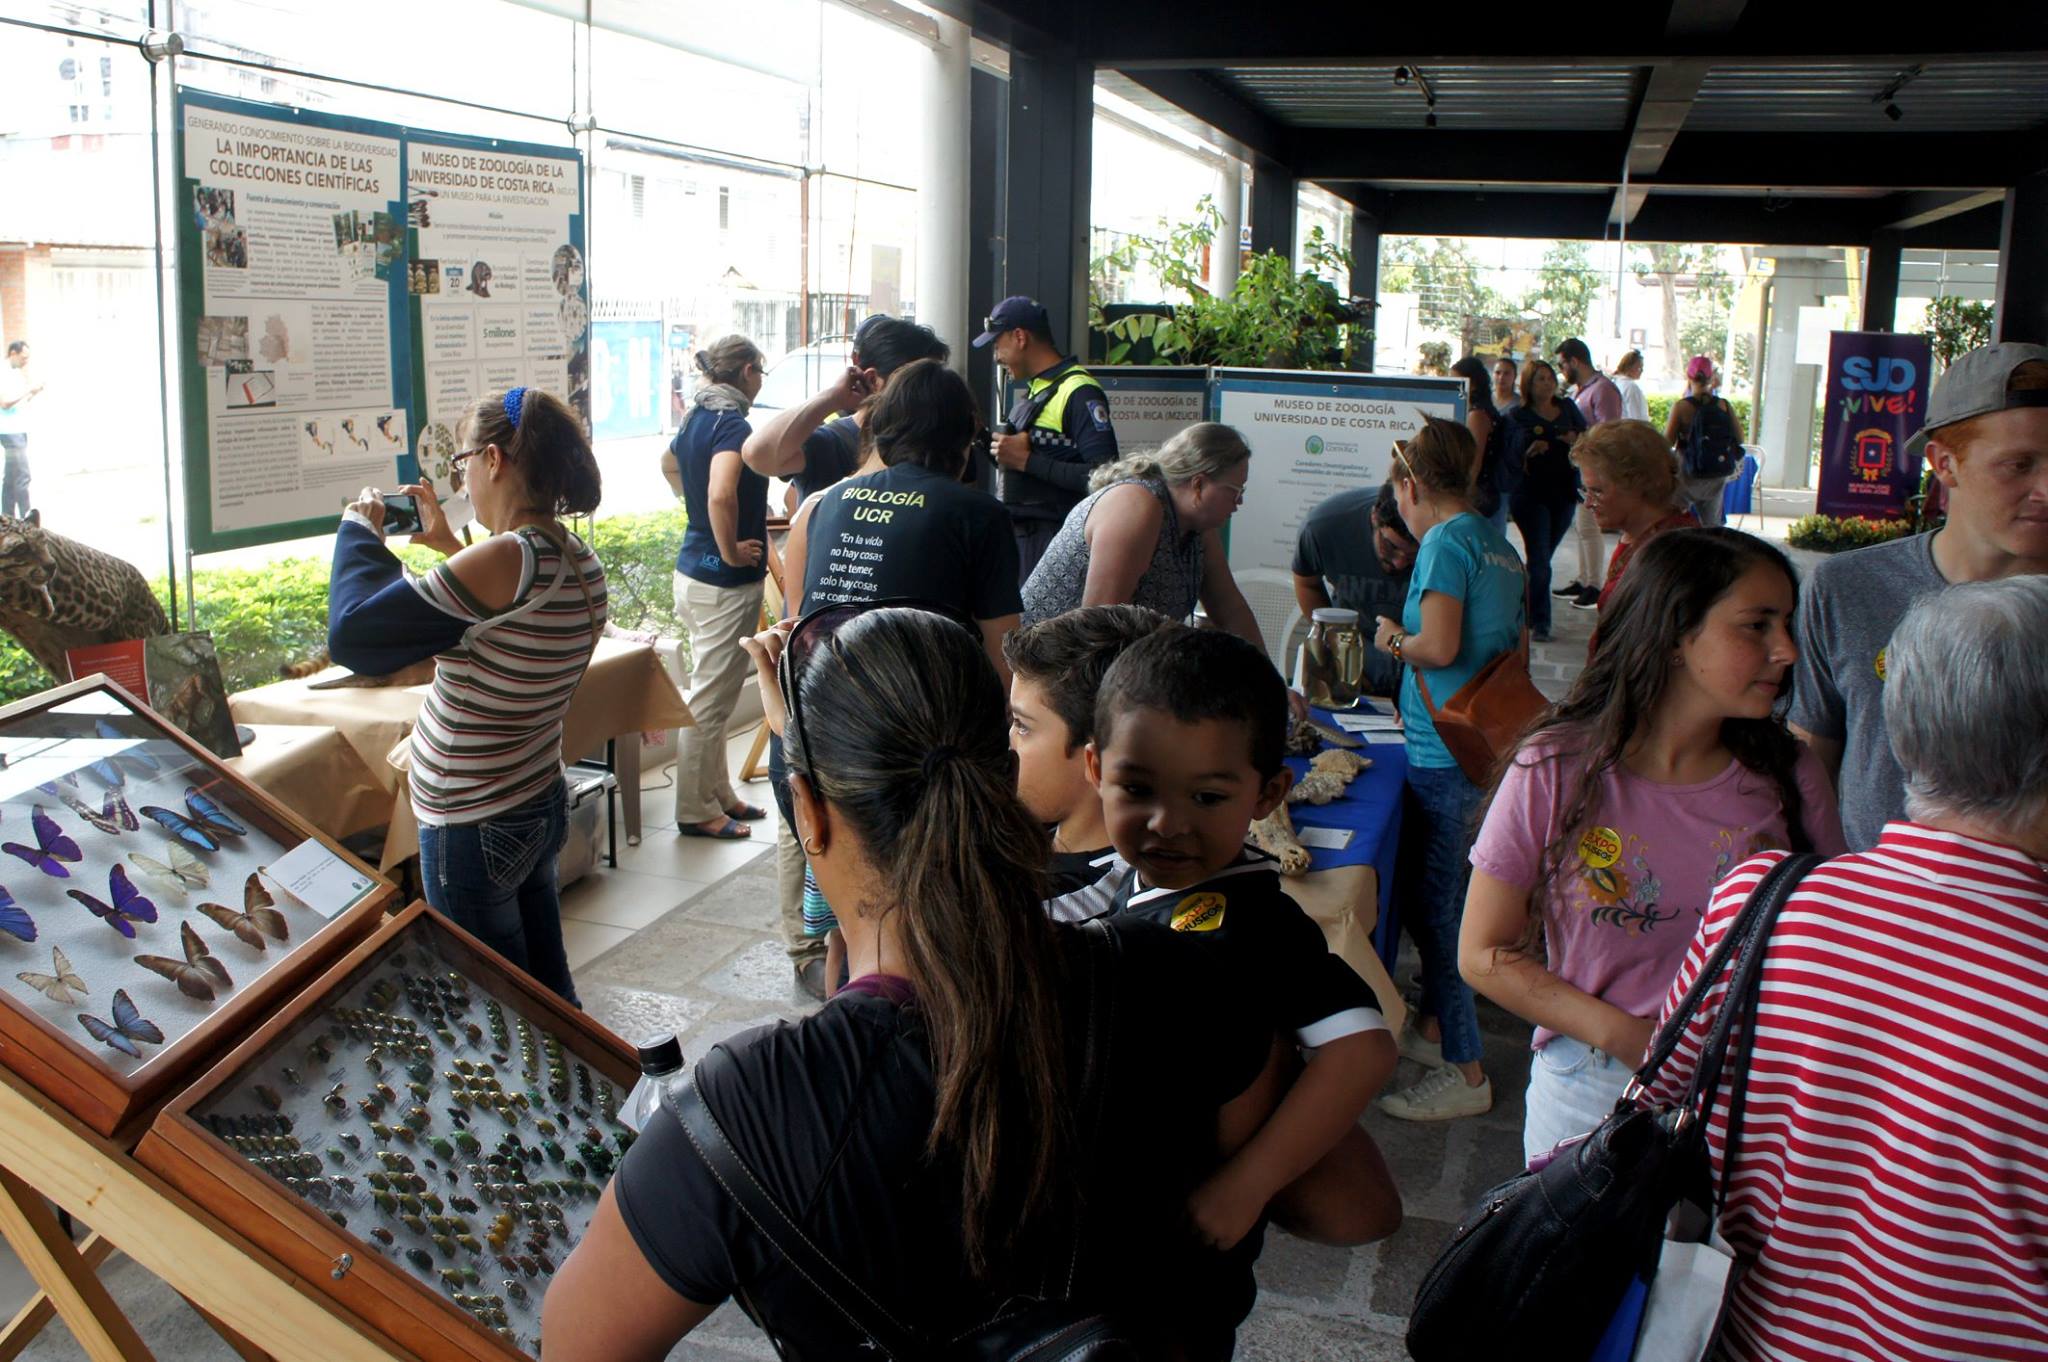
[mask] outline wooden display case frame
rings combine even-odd
[[[169,740],[212,776],[206,788],[225,783],[249,796],[233,808],[264,833],[288,847],[307,840],[316,841],[376,886],[294,948],[280,963],[240,989],[194,1027],[168,1043],[134,1074],[120,1074],[100,1060],[97,1050],[0,991],[0,1062],[99,1134],[131,1145],[157,1102],[224,1051],[259,1016],[290,996],[372,928],[399,892],[376,871],[223,763],[104,674],[95,674],[0,709],[0,737],[11,723],[91,693],[107,693],[161,730],[154,740]]]
[[[635,1048],[497,956],[488,947],[419,900],[390,919],[282,1008],[202,1078],[167,1102],[135,1152],[138,1162],[264,1251],[300,1279],[321,1289],[342,1312],[421,1358],[498,1362],[529,1357],[498,1337],[466,1311],[244,1160],[191,1113],[262,1059],[307,1017],[347,991],[397,939],[422,922],[441,938],[436,947],[470,977],[512,1002],[561,1038],[564,1050],[629,1093],[641,1074]]]

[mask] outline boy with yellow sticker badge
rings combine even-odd
[[[1249,825],[1279,805],[1292,781],[1282,757],[1289,713],[1284,683],[1259,648],[1226,633],[1172,625],[1128,647],[1103,677],[1087,759],[1110,839],[1134,872],[1118,891],[1116,916],[1156,921],[1214,942],[1242,962],[1234,972],[1270,1012],[1276,1030],[1307,1053],[1305,1065],[1265,1127],[1198,1189],[1189,1207],[1199,1232],[1220,1249],[1246,1243],[1255,1254],[1269,1202],[1283,1226],[1325,1242],[1364,1242],[1392,1229],[1398,1204],[1383,1163],[1356,1121],[1394,1070],[1396,1049],[1370,990],[1350,967],[1329,951],[1320,929],[1282,889],[1275,860],[1244,845]]]

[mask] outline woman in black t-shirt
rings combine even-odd
[[[1021,610],[1016,557],[1008,516],[997,499],[960,481],[981,425],[975,403],[963,379],[936,360],[920,360],[897,369],[866,414],[866,440],[881,469],[844,480],[825,491],[813,504],[806,529],[801,598],[808,609],[829,603],[915,597],[940,605],[977,624],[991,662],[1007,684],[1007,664],[1000,649],[1003,636],[1016,627]]]
[[[1200,1179],[1259,1125],[1274,1100],[1273,1035],[1196,940],[1139,924],[1116,929],[1117,950],[1098,956],[1107,992],[1102,1035],[1089,1034],[1090,943],[1039,910],[1046,837],[1015,797],[1002,687],[971,633],[937,614],[891,608],[819,613],[750,640],[770,721],[787,736],[797,825],[820,883],[844,914],[853,982],[815,1016],[739,1036],[697,1074],[700,1094],[729,1141],[811,1240],[885,1311],[928,1339],[955,1339],[1031,1297],[1065,1297],[1081,1308],[1112,1312],[1162,1355],[1221,1360],[1252,1301],[1256,1234],[1227,1257],[1198,1246],[1186,1224],[1185,1201]],[[651,1119],[547,1293],[544,1345],[549,1362],[656,1360],[731,1295],[797,1360],[859,1356],[863,1336],[758,1234],[664,1108]],[[1089,1045],[1104,1063],[1099,1121],[1080,1129],[1079,1078]],[[782,686],[795,702],[785,725]]]

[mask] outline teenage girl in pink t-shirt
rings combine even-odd
[[[1537,1025],[1523,1136],[1530,1159],[1600,1124],[1644,1056],[1660,1008],[1718,881],[1744,858],[1772,847],[1845,852],[1834,793],[1816,758],[1794,739],[1781,718],[1797,656],[1791,619],[1799,595],[1792,567],[1775,546],[1735,530],[1669,530],[1645,544],[1604,614],[1596,653],[1568,696],[1531,731],[1498,777],[1470,858],[1473,867],[1460,940],[1460,972],[1473,989]]]

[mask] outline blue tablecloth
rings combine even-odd
[[[1402,799],[1407,761],[1405,744],[1391,743],[1370,744],[1370,735],[1359,734],[1369,745],[1359,751],[1374,762],[1351,781],[1342,798],[1325,805],[1293,804],[1289,809],[1294,826],[1348,829],[1353,835],[1348,846],[1340,850],[1310,848],[1312,871],[1370,863],[1376,869],[1379,909],[1373,935],[1374,950],[1391,971],[1398,944],[1398,923],[1393,908],[1392,894],[1402,817]],[[1288,764],[1298,780],[1309,770],[1308,758],[1288,758]],[[1317,721],[1336,729],[1335,719],[1328,711],[1314,710]]]

